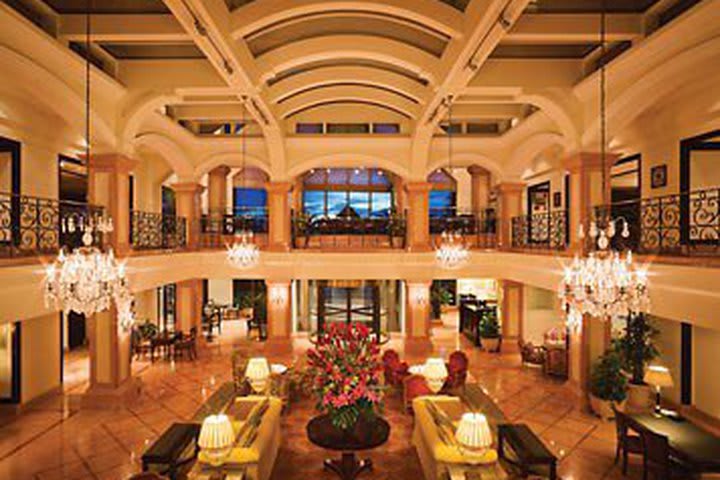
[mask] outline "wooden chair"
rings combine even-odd
[[[644,455],[643,460],[643,480],[647,480],[651,477],[647,475],[652,472],[652,478],[656,480],[670,480],[674,478],[683,479],[692,479],[696,477],[686,466],[676,459],[671,456],[668,437],[656,433],[649,430],[643,429],[640,433]]]
[[[176,355],[184,356],[187,352],[189,360],[193,360],[197,359],[197,350],[196,346],[197,340],[197,327],[191,327],[189,335],[180,334],[179,338],[174,342],[174,354]]]
[[[627,475],[628,454],[634,454],[643,455],[643,448],[641,436],[629,433],[629,420],[626,414],[617,410],[613,407],[616,425],[616,453],[614,461],[616,465],[622,455],[622,471],[623,475]]]
[[[142,472],[133,475],[127,479],[130,480],[167,480],[167,477],[158,474],[154,472]]]

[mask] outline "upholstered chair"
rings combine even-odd
[[[433,393],[428,385],[424,376],[420,375],[410,374],[403,379],[403,403],[408,413],[412,413],[412,403],[415,398],[426,395],[432,395]]]
[[[384,370],[385,383],[390,386],[398,386],[402,385],[403,380],[408,374],[408,366],[406,362],[401,362],[398,353],[394,350],[390,349],[383,353],[382,359]]]
[[[449,393],[454,393],[463,388],[466,382],[469,363],[467,355],[461,351],[455,351],[450,355],[447,367],[448,367],[448,376],[444,386],[443,387],[443,391]]]

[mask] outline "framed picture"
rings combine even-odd
[[[560,208],[562,204],[562,196],[561,192],[554,192],[553,195],[553,208]]]
[[[667,186],[667,165],[662,165],[655,166],[651,168],[651,188],[661,188]]]

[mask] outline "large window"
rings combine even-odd
[[[306,213],[316,217],[325,216],[331,218],[343,217],[354,218],[389,218],[393,203],[392,183],[385,172],[381,170],[359,168],[357,169],[325,169],[313,170],[307,174],[304,180],[303,208]]]
[[[455,216],[457,203],[456,188],[456,181],[449,173],[442,169],[438,169],[428,176],[428,181],[433,185],[433,189],[429,192],[429,214],[431,218],[438,218]]]
[[[251,188],[235,187],[233,203],[234,207],[234,214],[242,216],[264,217],[267,204],[267,193],[265,189],[255,188]]]

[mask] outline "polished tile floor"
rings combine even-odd
[[[239,324],[228,323],[221,338],[204,349],[198,361],[138,363],[133,368],[145,385],[139,402],[117,411],[78,410],[75,396],[82,381],[75,377],[67,393],[50,398],[17,416],[2,418],[0,429],[0,479],[124,479],[139,469],[139,457],[148,444],[173,422],[189,418],[214,389],[231,378],[229,353],[235,348],[264,353],[274,361],[289,362],[304,352],[308,345],[307,340],[295,339],[292,348],[280,348],[247,339]],[[614,466],[614,425],[601,422],[583,412],[578,400],[567,386],[542,377],[538,371],[521,367],[517,353],[489,354],[475,349],[463,338],[458,338],[452,325],[435,327],[432,346],[403,345],[402,340],[393,340],[389,346],[401,350],[410,362],[422,362],[429,352],[446,355],[459,346],[470,355],[471,373],[490,393],[511,420],[528,423],[561,458],[560,475],[565,480],[622,479],[618,468]],[[273,479],[284,480],[314,477],[319,480],[335,478],[329,473],[323,472],[321,462],[327,453],[311,445],[305,437],[304,427],[313,413],[310,400],[297,402],[285,417],[282,450],[275,467]],[[401,413],[399,394],[388,396],[386,411],[393,427],[389,443],[369,454],[375,461],[376,469],[364,478],[421,479],[420,467],[410,443],[413,417]],[[641,478],[640,462],[635,458],[631,463],[628,478]]]

